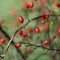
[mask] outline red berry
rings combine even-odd
[[[46,15],[45,18],[48,19],[49,17],[49,15]]]
[[[0,37],[0,42],[3,43],[7,42],[6,41],[5,39],[1,38]]]
[[[24,31],[22,34],[23,37],[26,37],[27,35],[26,31],[25,33]]]
[[[54,2],[54,5],[58,7],[60,7],[60,3],[56,2]]]
[[[22,23],[24,22],[24,18],[21,16],[19,16],[18,19],[19,22]]]
[[[55,58],[55,54],[52,54],[51,57],[53,60]]]
[[[41,15],[42,19],[45,19],[45,15]]]
[[[46,15],[45,18],[48,19],[49,17],[49,12],[46,12],[45,15]]]
[[[38,33],[40,32],[40,29],[37,27],[35,27],[35,32]]]
[[[29,8],[29,4],[27,2],[25,5],[26,8]]]
[[[42,42],[43,45],[47,45],[48,44],[48,40],[46,40]]]
[[[17,47],[17,48],[21,47],[21,44],[20,43],[16,43],[13,45]]]
[[[58,32],[59,36],[60,34],[60,27],[57,32]]]
[[[57,37],[54,35],[52,35],[51,39],[55,39]]]
[[[18,30],[18,32],[21,36],[23,33],[23,31],[22,30]]]
[[[29,4],[29,8],[32,8],[34,6],[33,2],[30,2]]]

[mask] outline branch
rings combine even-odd
[[[26,59],[22,53],[20,49],[19,49],[15,46],[13,45],[15,44],[13,40],[11,43],[14,47],[15,47],[17,51],[21,56],[24,60],[26,60]],[[10,37],[7,32],[3,30],[2,26],[0,26],[0,30],[9,41],[10,39]]]

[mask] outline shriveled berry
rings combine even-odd
[[[18,19],[19,22],[22,23],[24,22],[24,18],[21,16],[19,16]]]
[[[53,60],[55,58],[55,54],[52,54],[51,57]]]
[[[46,14],[45,18],[48,19],[49,17],[49,12],[47,12],[49,11],[45,12],[45,16]]]
[[[16,43],[13,45],[17,47],[17,48],[21,47],[21,43]]]

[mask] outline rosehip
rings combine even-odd
[[[13,45],[17,47],[17,48],[21,47],[21,44],[20,43],[16,43]]]
[[[21,16],[19,16],[18,19],[19,22],[22,23],[24,22],[24,18]]]
[[[44,18],[43,20],[42,18],[41,23],[44,24],[45,22]]]
[[[35,32],[38,33],[40,32],[40,29],[37,27],[35,27]]]
[[[29,8],[32,8],[34,6],[33,2],[30,2],[29,4]]]
[[[26,31],[25,33],[24,31],[22,34],[23,37],[26,37],[27,35]]]
[[[3,43],[7,42],[6,41],[5,39],[1,38],[0,37],[0,42]]]
[[[42,26],[42,30],[48,31],[47,30],[49,29],[49,25],[44,25]]]
[[[29,4],[27,2],[25,5],[26,8],[29,8]]]
[[[57,36],[53,35],[52,34],[51,39],[55,39],[56,37]]]
[[[42,42],[43,45],[47,45],[48,44],[48,40],[46,40]]]
[[[59,36],[60,34],[60,27],[57,32],[58,32]]]
[[[18,32],[21,36],[23,33],[23,31],[22,30],[18,30]]]

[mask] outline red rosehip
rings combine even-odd
[[[24,18],[21,16],[19,16],[18,19],[19,22],[22,23],[24,22]]]
[[[27,3],[25,3],[25,7],[28,8],[29,8],[29,4]]]
[[[26,37],[27,35],[26,31],[25,33],[24,31],[22,34],[23,37]]]
[[[45,15],[40,16],[43,18],[41,19],[45,19]]]
[[[57,32],[58,32],[59,36],[60,34],[60,27]]]
[[[34,3],[32,2],[29,3],[29,8],[32,8],[34,5]]]
[[[48,40],[46,40],[42,42],[43,45],[47,45],[48,44]]]
[[[6,41],[5,39],[1,38],[0,37],[0,42],[3,43],[7,42]]]
[[[18,32],[21,36],[23,33],[23,31],[22,30],[18,30]]]
[[[21,43],[16,43],[13,45],[17,47],[17,48],[21,47]]]
[[[52,34],[51,39],[55,39],[56,37],[57,36],[53,35]]]
[[[35,27],[35,32],[38,33],[40,32],[40,29],[37,27]]]
[[[48,19],[49,17],[49,15],[46,15],[45,18]]]
[[[48,19],[49,17],[49,12],[46,12],[45,15],[46,15],[45,18]]]
[[[55,58],[55,54],[52,54],[51,57],[53,60]]]
[[[60,3],[56,2],[54,2],[54,5],[58,7],[60,7]]]

